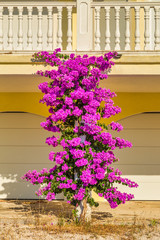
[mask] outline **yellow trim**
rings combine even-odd
[[[117,105],[121,107],[122,111],[121,113],[115,116],[108,119],[102,119],[101,122],[103,122],[107,124],[112,121],[117,121],[126,117],[144,112],[160,112],[160,93],[127,93],[119,92],[121,93],[117,93],[117,97],[114,98],[115,105]],[[0,93],[0,112],[9,111],[21,111],[28,112],[44,116],[48,116],[49,115],[47,107],[43,104],[39,102],[43,95],[42,93],[32,92],[9,92],[7,93]]]
[[[42,97],[43,95],[40,93],[0,93],[0,103],[1,101],[0,108],[0,112],[11,111],[18,111],[27,112],[40,115],[45,117],[49,115],[47,107],[43,104],[40,104],[39,101]]]
[[[113,100],[115,104],[115,106],[119,106],[121,109],[122,110],[121,113],[120,113],[115,116],[108,119],[102,119],[101,122],[108,124],[112,121],[117,121],[132,115],[139,114],[145,112],[160,112],[160,93],[127,93],[119,92],[121,93],[117,93],[117,98],[116,96]]]
[[[147,55],[147,53],[144,54],[144,56],[142,52],[141,55],[135,51],[135,52],[130,53],[129,55],[126,53],[122,53],[121,57],[118,59],[114,59],[113,61],[117,64],[156,64],[160,63],[160,56],[154,54],[156,53],[151,53]],[[23,55],[9,54],[1,54],[0,63],[0,65],[24,65],[24,66],[29,64],[30,65],[41,67],[39,66],[40,64],[42,68],[43,66],[44,65],[40,62],[38,63],[34,63],[30,60],[33,58],[31,54],[27,55]],[[106,51],[94,52],[95,51],[91,51],[87,52],[87,54],[90,56],[96,55],[94,56],[100,56],[107,52]],[[73,27],[74,34],[73,39],[73,46],[75,50],[76,48],[76,43],[75,41],[76,37],[75,24]],[[78,55],[80,54],[81,55],[86,54],[86,52],[84,51],[75,51],[73,50],[74,53]],[[76,21],[76,16],[74,16],[74,20]]]

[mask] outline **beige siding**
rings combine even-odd
[[[45,118],[37,115],[26,113],[0,113],[0,198],[16,199],[20,199],[24,198],[29,199],[34,199],[38,197],[35,194],[35,192],[38,188],[38,186],[33,186],[20,178],[29,170],[33,170],[35,169],[39,171],[44,168],[48,169],[54,166],[53,162],[49,161],[48,156],[50,151],[57,151],[61,148],[54,148],[45,144],[45,138],[52,135],[50,132],[46,131],[40,127],[40,122],[45,121]],[[56,198],[63,198],[63,196],[61,195]]]
[[[131,179],[135,180],[140,186],[136,189],[128,189],[123,186],[119,186],[120,190],[129,192],[135,194],[135,200],[160,200],[160,147],[160,113],[146,113],[140,114],[123,119],[118,122],[123,125],[124,129],[121,133],[115,134],[121,137],[132,142],[133,146],[131,149],[127,148],[114,151],[116,155],[119,159],[119,162],[113,165],[121,170],[124,175]]]

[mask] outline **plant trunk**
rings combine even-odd
[[[79,206],[76,208],[77,212],[77,216],[79,221],[84,221],[88,222],[91,221],[91,212],[92,210],[90,206],[87,202],[87,198],[85,198],[85,199],[81,201]]]

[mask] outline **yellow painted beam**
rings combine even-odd
[[[49,116],[47,107],[44,104],[40,104],[39,101],[42,98],[43,94],[39,93],[33,93],[29,92],[31,93],[0,93],[0,103],[1,101],[0,108],[0,112],[10,111],[10,112],[14,111],[18,111],[31,113],[43,116]]]

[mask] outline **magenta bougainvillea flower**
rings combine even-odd
[[[42,60],[54,68],[49,71],[38,71],[37,74],[49,78],[49,82],[40,83],[39,88],[45,96],[39,101],[49,107],[49,115],[45,122],[40,123],[43,128],[54,133],[60,133],[58,137],[54,136],[46,138],[46,143],[52,147],[60,146],[64,149],[59,152],[50,151],[49,156],[49,160],[53,162],[53,167],[48,170],[43,168],[41,172],[33,171],[28,171],[22,178],[33,184],[40,184],[40,189],[35,193],[39,196],[44,195],[48,201],[55,199],[56,194],[63,193],[69,203],[79,205],[82,200],[87,198],[87,202],[91,205],[99,205],[91,196],[90,192],[94,190],[100,197],[104,197],[113,209],[120,204],[130,200],[134,197],[132,194],[122,193],[113,184],[117,183],[132,187],[137,187],[138,185],[128,179],[121,177],[121,172],[117,169],[115,169],[110,165],[118,160],[112,151],[117,148],[121,148],[132,147],[131,143],[118,137],[113,137],[106,125],[100,123],[100,119],[109,118],[122,111],[118,106],[114,106],[112,98],[117,95],[108,89],[98,87],[100,82],[109,76],[103,72],[108,72],[111,67],[114,63],[110,60],[116,55],[116,52],[111,53],[107,53],[99,57],[85,55],[81,56],[72,54],[69,56],[61,54],[60,49],[56,49],[52,54],[44,51],[34,54],[36,60]],[[124,128],[118,123],[111,122],[109,128],[118,132]]]

